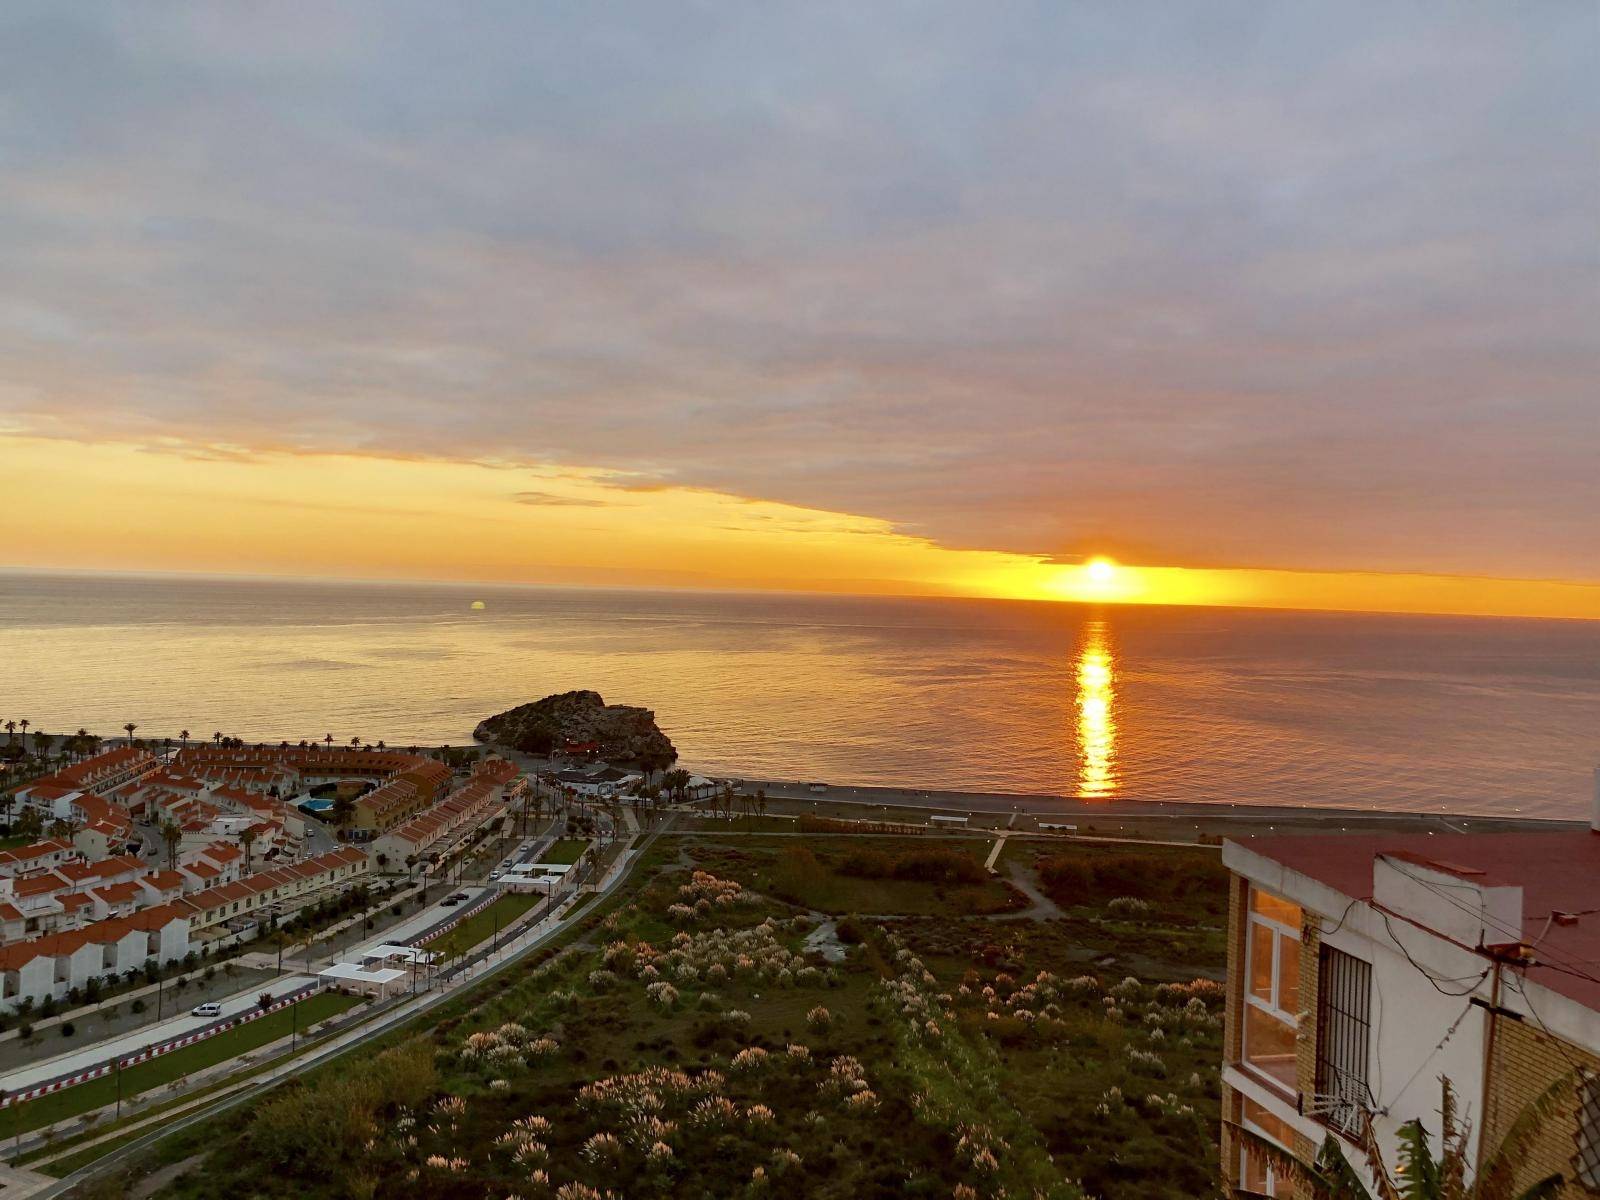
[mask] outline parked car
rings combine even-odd
[[[441,903],[442,906],[454,906],[460,903],[459,897],[453,895],[445,898]]]
[[[504,872],[498,868],[489,872],[489,880],[498,880],[503,876]]]
[[[458,902],[466,901],[469,897],[467,892],[462,891],[454,894],[452,899]]]
[[[222,1009],[220,1002],[205,1002],[191,1009],[191,1015],[198,1017],[215,1017],[221,1015]]]

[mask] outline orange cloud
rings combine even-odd
[[[335,454],[153,455],[132,444],[0,436],[0,504],[10,516],[0,527],[0,561],[11,566],[650,586],[681,586],[975,596],[1115,603],[1195,604],[1600,618],[1600,584],[1341,572],[1202,569],[1123,565],[1107,572],[1010,552],[950,548],[900,531],[880,519],[667,484],[643,490],[609,471]]]

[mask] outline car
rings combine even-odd
[[[462,891],[454,894],[452,898],[453,899],[458,902],[465,901],[469,898],[466,892]]]
[[[202,1017],[215,1017],[221,1015],[222,1007],[219,1002],[206,1002],[194,1007],[191,1011],[191,1016]]]
[[[503,876],[504,872],[498,868],[489,872],[489,880],[498,880]]]
[[[457,896],[449,896],[440,902],[442,906],[455,906],[461,902]]]

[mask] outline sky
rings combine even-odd
[[[1600,616],[1600,242],[1600,90],[1592,80],[1600,30],[1591,4],[625,4],[64,5],[13,0],[0,9],[0,477],[0,565],[703,587],[748,587]],[[1126,565],[1104,578],[1084,566],[1097,556]]]

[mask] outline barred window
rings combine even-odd
[[[1325,944],[1319,947],[1318,1016],[1316,1071],[1317,1104],[1322,1114],[1336,1127],[1352,1133],[1359,1128],[1360,1112],[1372,1108],[1368,1079],[1370,1044],[1371,965]]]
[[[1577,1149],[1574,1161],[1575,1174],[1578,1181],[1589,1189],[1600,1191],[1600,1072],[1586,1071],[1580,1076],[1577,1095]]]

